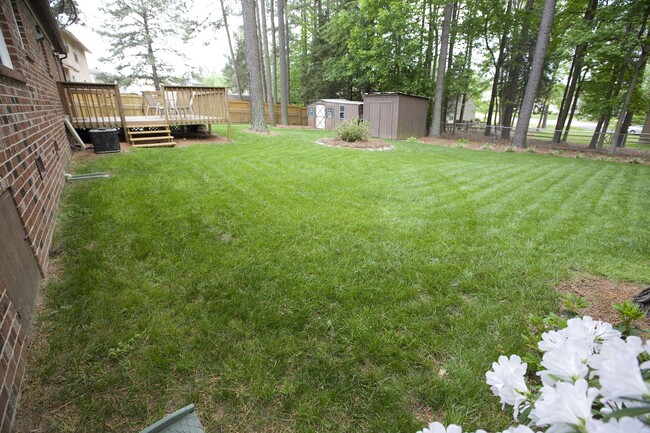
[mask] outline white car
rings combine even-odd
[[[628,134],[640,134],[643,129],[643,126],[638,126],[630,126],[628,129]]]

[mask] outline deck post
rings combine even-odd
[[[129,145],[131,142],[127,128],[126,120],[120,94],[119,85],[115,84],[115,93],[122,125],[126,141]]]
[[[165,123],[169,129],[169,127],[168,108],[167,104],[167,100],[165,92],[165,86],[161,84],[160,87],[160,92],[161,98],[163,102],[163,110],[165,119]]]

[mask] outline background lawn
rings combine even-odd
[[[314,143],[323,131],[277,129],[270,138],[235,128],[236,142],[169,149],[138,149],[77,164],[76,172],[111,171],[112,178],[68,184],[59,220],[57,273],[61,276],[45,288],[46,300],[28,372],[30,384],[23,394],[23,418],[47,432],[138,431],[170,411],[195,402],[207,432],[414,432],[431,420],[460,423],[468,430],[505,428],[509,423],[484,381],[484,374],[498,355],[524,351],[519,335],[527,328],[527,315],[556,309],[555,285],[579,272],[650,284],[650,166],[528,154],[483,152],[396,141],[396,151],[375,152],[325,147]]]

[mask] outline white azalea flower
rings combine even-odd
[[[573,431],[575,426],[581,426],[592,417],[591,409],[594,401],[600,392],[595,388],[589,388],[588,383],[583,379],[579,379],[575,383],[561,382],[556,383],[555,387],[546,385],[542,388],[540,397],[535,404],[535,406],[531,413],[531,419],[534,419],[537,426],[550,426],[548,432],[556,432]]]
[[[635,358],[637,357],[646,350],[642,341],[639,337],[631,336],[624,340],[620,338],[606,341],[602,346],[599,353],[593,355],[589,360],[589,366],[594,369],[600,369],[601,363],[606,360],[621,353],[626,353]]]
[[[542,360],[541,365],[547,369],[536,373],[541,377],[543,385],[553,385],[557,380],[573,382],[581,378],[586,378],[589,371],[586,362],[588,355],[588,346],[582,341],[578,341],[575,346],[569,345],[562,348],[557,348],[545,353]]]
[[[517,416],[519,407],[528,398],[524,395],[530,393],[524,378],[528,364],[521,362],[521,358],[517,355],[513,355],[508,358],[504,356],[500,356],[497,362],[492,362],[492,371],[486,372],[486,382],[491,388],[494,395],[500,398],[502,405],[502,409],[507,404],[513,406],[515,410],[515,420]]]
[[[438,422],[431,422],[428,427],[416,433],[462,433],[462,429],[459,425],[452,424],[446,427],[442,424]]]
[[[542,340],[538,344],[538,348],[543,352],[547,352],[559,348],[563,347],[569,335],[563,329],[558,331],[549,331],[542,334]]]
[[[607,422],[604,422],[600,420],[591,419],[586,424],[586,429],[588,433],[650,433],[650,427],[638,419],[629,417],[624,417],[618,420],[612,419]]]
[[[520,425],[518,426],[514,426],[502,431],[501,433],[536,433],[529,427],[524,425]]]
[[[626,398],[641,399],[650,395],[650,389],[647,383],[643,379],[637,357],[633,351],[628,351],[620,350],[608,354],[606,358],[600,357],[594,361],[597,367],[595,373],[599,378],[601,386],[601,393],[606,400],[620,401]]]

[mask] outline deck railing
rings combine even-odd
[[[125,123],[125,117],[122,105],[118,86],[113,84],[58,82],[58,87],[65,114],[68,115],[73,126],[80,129],[120,127]]]
[[[227,88],[223,87],[170,86],[161,86],[161,96],[163,107],[163,114],[169,125],[185,125],[202,124],[225,123],[229,123],[228,109]]]

